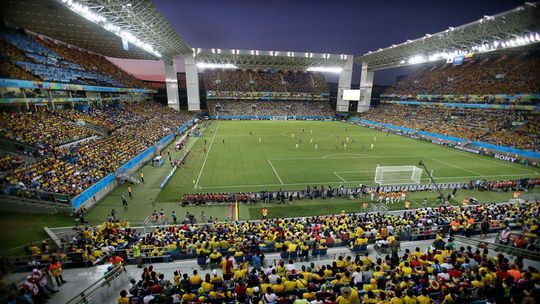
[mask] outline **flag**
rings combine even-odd
[[[239,208],[238,201],[235,201],[235,221],[238,221],[239,219]]]

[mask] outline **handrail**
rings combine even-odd
[[[119,277],[124,273],[127,273],[123,265],[118,265],[108,272],[101,278],[88,287],[70,300],[65,303],[67,304],[71,304],[88,303],[90,299],[96,295],[101,289],[103,287],[110,284],[114,280]]]
[[[476,246],[484,246],[488,248],[496,251],[505,252],[512,255],[521,257],[529,259],[535,261],[540,261],[540,255],[536,252],[531,251],[515,247],[499,244],[491,242],[487,242],[483,240],[468,238],[461,236],[455,236],[455,240],[462,243],[471,245]]]

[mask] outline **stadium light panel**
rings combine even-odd
[[[306,71],[320,72],[333,73],[341,73],[342,70],[344,70],[340,67],[309,67]]]
[[[227,64],[211,63],[198,62],[197,64],[196,64],[198,68],[203,69],[219,69],[217,68],[224,69],[235,69],[239,68],[235,65],[228,63]]]
[[[415,55],[417,56],[412,56],[408,61],[409,64],[417,64],[426,62],[426,58],[421,55]]]
[[[110,22],[104,17],[97,13],[93,11],[87,6],[81,3],[76,2],[71,0],[61,0],[62,4],[72,11],[86,19],[92,22],[97,24],[106,30],[112,33],[126,41],[150,53],[159,58],[161,57],[161,54],[150,44],[142,41],[129,32],[114,24]]]

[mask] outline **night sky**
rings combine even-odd
[[[490,0],[418,1],[392,1],[378,0],[368,1],[264,0],[153,0],[159,10],[191,47],[234,49],[252,49],[285,51],[348,54],[361,55],[369,51],[421,37],[428,33],[434,33],[480,19],[485,15],[493,15],[522,5],[524,1],[507,0],[503,1]],[[123,60],[114,60],[119,64],[142,79],[164,80],[163,63],[156,61],[147,62]],[[375,82],[381,84],[392,84],[396,76],[408,71],[376,72]],[[360,66],[356,66],[352,83],[358,83]],[[178,71],[183,71],[183,66],[180,59],[177,63]]]

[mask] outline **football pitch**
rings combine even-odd
[[[460,182],[481,178],[493,180],[515,179],[523,177],[537,177],[540,170],[429,143],[341,122],[291,121],[212,121],[202,131],[201,137],[191,139],[188,144],[191,150],[184,165],[183,163],[163,190],[159,186],[171,168],[168,163],[161,167],[153,167],[149,162],[141,169],[145,176],[145,183],[132,185],[133,197],[128,197],[129,207],[122,207],[121,193],[127,194],[127,184],[120,185],[90,209],[86,218],[92,225],[101,224],[115,207],[119,219],[126,219],[139,226],[154,210],[163,209],[169,217],[173,209],[182,220],[188,212],[196,215],[199,221],[202,212],[219,220],[225,220],[229,214],[229,206],[191,206],[181,207],[179,203],[185,193],[209,193],[255,191],[283,189],[292,190],[303,190],[308,185],[337,187],[341,184],[351,187],[361,184],[373,185],[376,165],[416,165],[422,159],[435,176],[438,182]],[[333,214],[344,212],[363,212],[362,203],[370,199],[335,198],[328,200],[319,199],[296,201],[291,205],[266,204],[240,205],[239,215],[241,220],[260,219],[262,208],[269,208],[269,217],[294,217]],[[2,235],[7,247],[23,245],[29,240],[38,240],[46,237],[41,227],[69,226],[75,223],[68,215],[40,216],[38,221],[35,215],[9,213],[2,220],[1,231],[11,231]],[[459,204],[465,197],[474,197],[483,202],[506,201],[512,197],[512,192],[459,190],[452,204]],[[433,192],[416,192],[408,195],[412,208],[418,208],[423,199],[427,198],[429,206],[436,206],[437,193]],[[180,157],[185,151],[174,151],[174,143],[167,148],[174,158]],[[526,194],[531,199],[540,199],[540,192],[536,189]],[[12,232],[9,228],[18,225],[29,229]],[[403,209],[403,203],[388,206],[390,210]],[[428,183],[425,171],[421,182]],[[342,143],[346,141],[349,136],[346,150]]]
[[[538,176],[538,169],[456,150],[430,143],[408,138],[342,122],[296,121],[212,121],[192,148],[186,166],[180,168],[163,191],[158,194],[157,201],[179,201],[184,193],[200,193],[239,192],[283,189],[290,190],[303,190],[308,185],[343,186],[373,185],[376,166],[418,165],[419,159],[423,161],[439,183],[456,182],[464,182],[475,179],[499,180]],[[422,183],[428,183],[427,173],[423,172]]]

